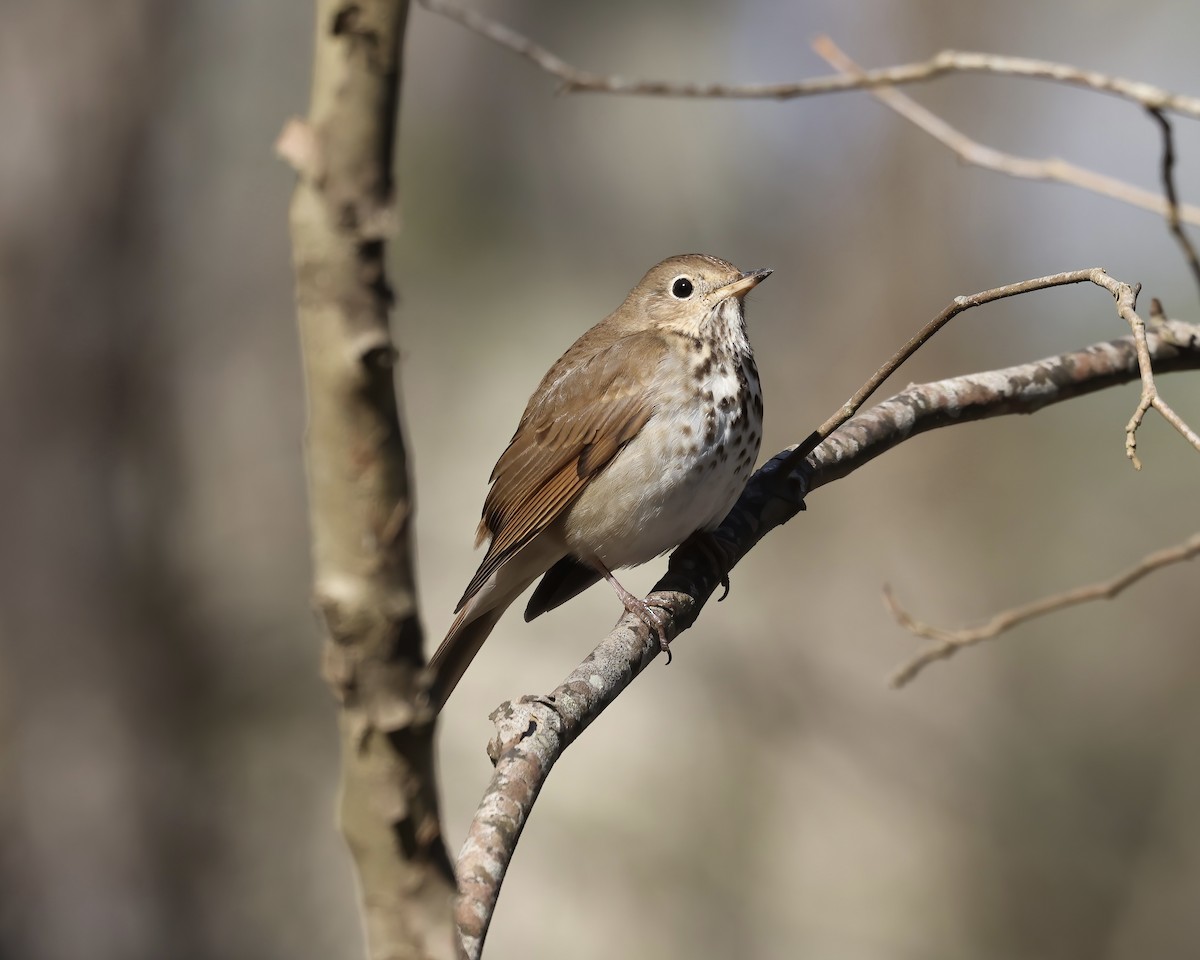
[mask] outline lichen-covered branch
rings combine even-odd
[[[384,243],[395,217],[392,173],[402,47],[408,4],[399,0],[318,0],[311,107],[307,119],[290,121],[276,146],[299,174],[290,212],[298,318],[307,388],[307,452],[315,605],[327,631],[323,671],[338,701],[342,752],[340,824],[357,866],[370,957],[376,960],[452,956],[453,873],[441,834],[433,767],[433,723],[413,708],[416,680],[423,665],[409,526],[411,503],[406,456],[393,380],[395,351],[389,332],[390,290],[385,276]]]
[[[1132,335],[1033,363],[911,387],[849,420],[796,467],[791,450],[784,450],[757,472],[717,535],[727,542],[730,560],[736,562],[772,530],[803,510],[803,498],[817,488],[842,477],[912,436],[938,427],[1016,413],[1032,413],[1048,405],[1140,378],[1138,348]],[[465,955],[479,958],[504,875],[532,807],[557,758],[659,653],[658,640],[635,618],[627,615],[553,693],[504,703],[491,715],[498,731],[488,750],[495,764],[494,775],[471,826],[459,858],[460,895],[456,915]],[[693,622],[721,579],[709,552],[684,545],[672,555],[667,575],[654,587],[654,597],[672,611],[667,620],[668,637],[674,638]],[[1156,373],[1200,368],[1200,327],[1167,320],[1146,336]]]

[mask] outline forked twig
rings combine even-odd
[[[1166,218],[1176,236],[1181,236],[1180,220],[1200,225],[1200,207],[1179,204],[1175,198],[1173,181],[1164,176],[1167,197],[1057,158],[1038,160],[997,150],[973,140],[939,116],[895,88],[879,87],[870,91],[874,97],[946,146],[963,161],[979,167],[1020,179],[1055,182],[1080,188],[1157,214]],[[814,51],[836,69],[850,75],[861,75],[864,71],[828,37],[820,37],[811,44]],[[1164,165],[1169,174],[1168,157],[1174,158],[1169,139],[1164,154]],[[1164,123],[1166,117],[1159,111],[1149,111]]]
[[[1147,350],[1145,324],[1136,311],[1136,301],[1140,288],[1114,279],[1101,268],[1092,268],[1038,278],[956,298],[907,342],[848,400],[829,418],[792,451],[792,464],[798,464],[853,415],[862,405],[915,351],[948,322],[964,310],[1009,297],[1049,287],[1090,282],[1107,290],[1115,299],[1118,313],[1130,326],[1138,352],[1142,389],[1141,397],[1133,415],[1125,427],[1125,451],[1136,470],[1142,466],[1136,454],[1136,434],[1148,409],[1154,408],[1194,447],[1200,452],[1200,437],[1159,395],[1155,384],[1150,354]]]
[[[1118,312],[1130,325],[1137,351],[1142,389],[1137,406],[1125,429],[1126,439],[1125,443],[1126,455],[1135,469],[1140,470],[1142,465],[1137,453],[1137,432],[1147,411],[1153,408],[1200,453],[1200,436],[1160,396],[1155,382],[1150,353],[1147,343],[1145,323],[1136,312],[1135,307],[1139,287],[1114,291]]]
[[[909,683],[934,662],[948,659],[961,650],[998,636],[1025,622],[1066,608],[1101,599],[1110,599],[1151,573],[1164,567],[1191,559],[1200,554],[1200,532],[1175,546],[1156,551],[1146,556],[1134,566],[1109,579],[1075,588],[997,613],[979,627],[956,630],[949,630],[917,621],[902,607],[889,586],[885,585],[883,594],[885,603],[900,625],[917,636],[934,641],[895,672],[890,684],[897,689]]]
[[[993,150],[976,143],[898,90],[882,87],[871,91],[872,95],[952,149],[962,158],[978,165],[1014,176],[1032,179],[1051,179],[1078,186],[1158,212],[1164,216],[1196,280],[1200,285],[1200,257],[1182,225],[1184,212],[1179,203],[1174,177],[1175,152],[1172,125],[1162,109],[1154,107],[1146,108],[1160,126],[1163,139],[1161,174],[1165,197],[1160,197],[1059,160],[1036,161]],[[1141,469],[1141,463],[1136,452],[1136,434],[1147,410],[1153,407],[1199,451],[1197,435],[1158,394],[1145,345],[1145,326],[1133,309],[1137,291],[1124,299],[1114,291],[1122,317],[1129,323],[1139,347],[1143,390],[1134,413],[1126,426],[1126,453],[1135,469]],[[852,76],[865,76],[864,71],[828,38],[824,37],[813,43],[814,50],[836,68]]]
[[[968,296],[958,296],[913,336],[867,380],[862,387],[791,452],[792,462],[798,465],[861,407],[895,371],[941,328],[961,312],[971,308],[1013,296],[1051,287],[1086,282],[1098,283],[1103,286],[1112,281],[1101,267],[1056,274],[995,288]]]

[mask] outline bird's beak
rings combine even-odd
[[[743,297],[760,282],[770,276],[773,271],[769,269],[758,269],[743,273],[738,279],[714,291],[713,300],[719,302],[730,297]]]

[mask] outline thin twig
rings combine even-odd
[[[935,662],[948,659],[961,650],[998,636],[1029,620],[1066,608],[1101,599],[1111,599],[1130,586],[1156,570],[1200,556],[1200,532],[1177,545],[1151,553],[1131,568],[1107,580],[1074,588],[995,614],[983,625],[971,629],[949,630],[916,621],[899,603],[890,587],[884,586],[885,603],[900,625],[917,636],[934,641],[898,670],[891,679],[891,685],[897,689],[914,680],[923,669]]]
[[[1135,379],[1139,374],[1137,348],[1130,336],[1082,350],[1017,367],[916,386],[855,416],[800,464],[794,461],[795,448],[783,451],[757,472],[716,535],[728,546],[731,567],[772,530],[796,516],[809,492],[844,476],[912,436],[943,426],[1015,413],[1028,414],[1046,406]],[[496,769],[464,842],[457,865],[460,893],[456,914],[464,955],[479,958],[506,871],[540,790],[561,754],[659,653],[659,642],[638,619],[627,615],[553,693],[506,702],[491,715],[498,731],[488,750]],[[676,638],[693,623],[722,578],[708,552],[685,545],[672,554],[667,575],[654,586],[653,599],[663,605],[668,638]],[[1148,336],[1151,357],[1160,371],[1200,368],[1200,328],[1166,320]]]
[[[1153,407],[1198,450],[1197,435],[1158,394],[1145,344],[1145,326],[1135,309],[1138,289],[1116,284],[1096,276],[1077,274],[1042,279],[1052,285],[1090,280],[1108,289],[1117,300],[1119,314],[1129,323],[1139,350],[1141,366],[1142,392],[1134,413],[1126,426],[1125,452],[1135,468],[1140,470],[1141,464],[1136,452],[1136,434],[1147,410]],[[875,97],[950,147],[963,157],[1016,176],[1032,176],[1037,162],[989,150],[971,141],[938,117],[899,91],[888,87],[871,91]],[[1154,198],[1162,206],[1171,231],[1178,241],[1195,276],[1200,284],[1200,258],[1180,222],[1180,211],[1173,173],[1175,157],[1171,124],[1161,109],[1151,108],[1149,112],[1159,124],[1163,135],[1162,176],[1166,198]],[[837,427],[839,420],[851,415],[872,392],[931,335],[955,315],[952,305],[911,340],[832,418],[812,435],[806,443],[813,445]],[[814,44],[814,50],[836,68],[852,76],[864,77],[863,70],[828,38],[819,38]],[[974,157],[968,150],[977,147]],[[1081,185],[1078,180],[1063,180]],[[1081,172],[1092,177],[1090,170]]]
[[[1091,268],[1052,275],[1011,284],[967,296],[958,296],[936,316],[927,323],[872,375],[864,385],[792,452],[793,462],[797,465],[861,408],[862,404],[915,352],[954,317],[966,310],[1002,299],[1052,287],[1087,282],[1092,282],[1115,293],[1117,283],[1101,268]]]
[[[1161,164],[1161,176],[1167,203],[1167,219],[1169,228],[1179,245],[1196,281],[1200,286],[1200,256],[1183,227],[1181,221],[1183,211],[1179,203],[1174,175],[1175,155],[1173,129],[1169,119],[1161,109],[1151,108],[1147,110],[1160,126],[1163,142]]]
[[[596,92],[609,94],[690,98],[783,99],[925,82],[953,73],[984,73],[1041,79],[1077,86],[1117,96],[1150,109],[1158,109],[1200,119],[1200,98],[1173,93],[1148,84],[1048,61],[983,53],[945,50],[924,61],[868,71],[857,77],[840,74],[794,82],[737,84],[695,83],[629,79],[581,70],[520,33],[481,14],[446,0],[419,0],[423,6],[524,57],[545,72],[560,80],[562,93]]]
[[[950,320],[966,309],[1040,289],[1084,282],[1090,282],[1107,290],[1116,300],[1118,314],[1131,326],[1141,366],[1142,393],[1134,413],[1125,428],[1125,450],[1134,467],[1140,470],[1141,464],[1136,454],[1136,435],[1146,411],[1153,407],[1194,447],[1200,452],[1200,437],[1159,395],[1155,384],[1150,357],[1146,349],[1146,326],[1135,310],[1140,285],[1131,286],[1111,277],[1100,267],[1057,274],[1003,286],[971,295],[957,297],[907,342],[846,402],[791,453],[793,463],[798,464],[853,415],[872,394],[918,349]]]
[[[1125,429],[1126,436],[1125,447],[1127,456],[1136,470],[1141,470],[1141,462],[1137,455],[1137,432],[1148,409],[1154,409],[1200,453],[1200,437],[1160,395],[1155,381],[1151,355],[1147,344],[1146,325],[1135,310],[1136,298],[1141,285],[1131,286],[1118,284],[1109,288],[1116,298],[1118,314],[1130,324],[1137,350],[1142,388],[1138,403]]]
[[[1137,432],[1148,409],[1152,406],[1156,391],[1148,356],[1145,323],[1135,316],[1132,326],[1134,339],[1137,346],[1142,388],[1135,410],[1125,428],[1126,438],[1125,445],[1126,455],[1135,469],[1140,471],[1142,464],[1137,455]]]
[[[874,97],[946,146],[965,162],[1016,178],[1060,183],[1083,189],[1157,214],[1176,224],[1172,229],[1178,233],[1178,220],[1200,225],[1200,206],[1178,204],[1174,199],[1173,184],[1167,181],[1167,197],[1057,158],[1038,160],[1000,151],[973,140],[901,91],[886,86],[870,91]],[[861,75],[864,71],[828,37],[820,37],[811,44],[814,51],[836,69],[851,75]],[[1160,111],[1150,111],[1157,116],[1163,117]]]

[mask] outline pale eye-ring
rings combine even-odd
[[[674,297],[681,300],[685,300],[691,297],[694,291],[694,287],[692,282],[687,276],[679,276],[672,281],[671,288],[671,292]]]

